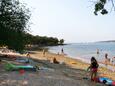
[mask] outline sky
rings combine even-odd
[[[102,16],[102,15],[95,16],[93,13],[94,9],[94,2],[91,2],[91,0],[20,0],[20,2],[25,3],[28,8],[30,8],[31,13],[31,17],[30,22],[31,22],[30,27],[30,33],[34,35],[46,36],[51,37],[56,37],[60,39],[64,39],[66,43],[70,43],[89,42],[102,41],[109,40],[115,40],[115,18],[115,12],[111,11],[110,9],[111,7],[109,3],[107,6],[108,8],[111,12],[107,15]]]

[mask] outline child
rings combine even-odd
[[[28,59],[28,63],[27,61],[28,64],[30,60],[29,61],[30,57],[30,53],[28,52],[26,55]]]
[[[95,58],[96,57],[92,57],[91,59],[91,63],[89,67],[88,66],[88,71],[90,68],[91,74],[91,80],[95,80],[97,75],[98,66],[99,66]]]

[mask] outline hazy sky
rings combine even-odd
[[[30,25],[31,31],[31,33],[35,35],[46,36],[50,36],[54,37],[61,38],[65,39],[65,42],[91,42],[105,40],[111,40],[115,39],[115,12],[111,12],[110,14],[102,16],[102,15],[95,16],[93,13],[94,4],[88,0],[21,0],[19,1],[27,3],[27,7],[29,7],[31,11],[32,15],[31,18],[31,22],[34,23]]]

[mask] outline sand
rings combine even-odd
[[[34,54],[31,54],[32,57],[36,59],[47,60],[52,63],[54,56],[60,63],[64,63],[63,62],[67,65],[72,68],[85,70],[85,72],[90,64],[85,63],[78,59],[75,59],[68,57],[65,55],[59,54],[61,55],[53,54],[55,53],[46,52],[45,56],[43,56],[43,53],[39,51],[34,51]],[[114,78],[115,75],[115,72],[112,71],[107,69],[108,68],[104,67],[99,66],[98,72],[99,76],[106,77],[111,78],[109,79],[115,80],[115,76]]]
[[[22,74],[21,75],[19,71],[5,71],[4,68],[4,62],[0,62],[0,69],[1,67],[0,74],[0,86],[105,86],[102,84],[93,82],[90,80],[89,72],[86,71],[86,70],[89,65],[90,64],[83,63],[82,61],[73,59],[68,57],[64,55],[59,55],[47,52],[46,53],[44,57],[41,51],[32,51],[30,54],[30,55],[36,65],[37,64],[40,68],[41,69],[36,72],[32,72],[26,71]],[[114,75],[115,77],[115,73],[110,71],[105,68],[99,68],[99,75],[101,76],[105,76],[109,77],[114,80],[115,80]],[[54,57],[62,64],[56,64],[52,63]],[[83,77],[88,77],[89,79],[83,79]]]

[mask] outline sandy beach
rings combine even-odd
[[[79,60],[70,58],[64,55],[59,55],[52,53],[46,52],[46,53],[43,57],[43,52],[39,51],[31,51],[30,55],[33,60],[40,68],[37,72],[33,72],[25,71],[24,74],[20,74],[20,72],[18,71],[5,71],[3,65],[4,67],[4,62],[1,62],[0,65],[1,70],[0,71],[0,86],[104,86],[104,84],[96,83],[91,81],[89,75],[90,73],[86,71],[86,70],[89,65]],[[99,76],[107,77],[113,79],[111,80],[115,80],[115,72],[110,71],[105,68],[100,67],[98,73]],[[55,64],[51,62],[53,62],[53,58],[55,58],[62,64]],[[83,79],[83,77],[86,77],[90,79]],[[26,55],[21,55],[24,56]]]
[[[67,55],[60,55],[62,54],[58,55],[53,53],[47,52],[46,53],[44,57],[43,56],[43,52],[39,51],[35,51],[34,54],[31,54],[32,57],[36,59],[48,60],[49,61],[52,63],[54,57],[55,58],[61,63],[63,62],[69,66],[69,67],[78,69],[87,70],[87,69],[89,65],[89,64],[83,62],[78,59],[74,59],[66,56]],[[107,77],[113,80],[115,80],[115,78],[114,75],[115,77],[115,72],[110,70],[109,70],[105,67],[100,66],[98,70],[99,77],[100,76]],[[115,67],[114,65],[113,67]]]

